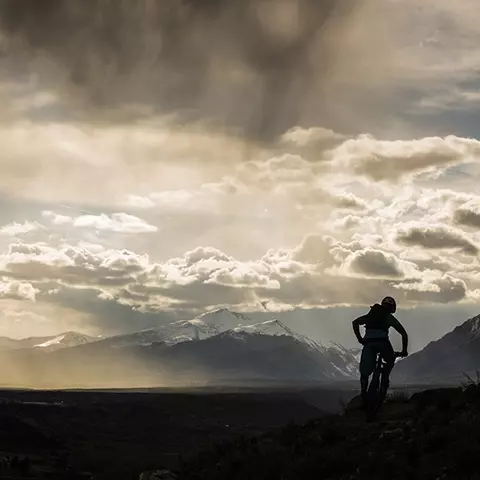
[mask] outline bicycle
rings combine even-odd
[[[383,358],[382,353],[378,352],[375,366],[370,383],[367,390],[365,409],[368,421],[373,420],[378,412],[386,396],[388,388],[388,383],[383,381],[383,377],[386,363]],[[395,360],[402,357],[401,352],[394,352]],[[387,388],[383,388],[381,387],[387,384]]]

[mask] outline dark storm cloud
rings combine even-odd
[[[44,84],[59,88],[60,82],[68,98],[97,113],[115,111],[115,120],[121,120],[119,109],[128,105],[140,105],[164,113],[181,113],[192,120],[212,118],[256,139],[267,139],[298,123],[314,101],[316,111],[321,110],[326,120],[329,114],[327,79],[333,63],[346,57],[338,43],[362,1],[346,0],[292,0],[281,2],[250,0],[92,0],[86,2],[75,0],[3,0],[0,4],[0,27],[6,40],[4,55],[17,67],[34,61],[32,68]]]

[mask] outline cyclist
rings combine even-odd
[[[382,300],[381,305],[377,303],[371,307],[368,313],[355,319],[352,323],[354,332],[359,342],[363,346],[360,363],[360,377],[362,402],[365,407],[369,378],[375,367],[377,354],[381,353],[386,364],[381,387],[382,393],[386,394],[390,383],[389,376],[394,365],[395,361],[395,353],[389,339],[389,328],[392,327],[402,336],[402,349],[400,356],[404,357],[408,355],[408,335],[406,331],[399,321],[393,315],[396,311],[396,303],[393,297],[387,296]],[[365,335],[362,337],[360,333],[360,326],[365,326]]]

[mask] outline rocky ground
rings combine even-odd
[[[274,480],[324,479],[337,480],[373,480],[396,479],[469,480],[480,479],[480,387],[473,382],[466,388],[437,389],[414,394],[410,399],[403,394],[395,395],[388,400],[376,422],[366,423],[363,414],[358,408],[358,400],[354,399],[346,408],[344,414],[329,416],[308,422],[301,426],[289,425],[279,432],[251,438],[238,438],[232,442],[224,443],[191,458],[176,473],[179,480],[245,480]]]

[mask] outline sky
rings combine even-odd
[[[3,0],[0,5],[0,268],[1,335],[20,337],[76,330],[96,335],[134,331],[222,307],[243,312],[262,312],[262,303],[312,337],[352,344],[351,319],[387,294],[398,299],[398,319],[404,320],[417,349],[480,311],[480,188],[478,180],[480,151],[479,10],[474,0],[384,0],[236,0],[182,1],[129,0],[80,2],[76,0]]]

